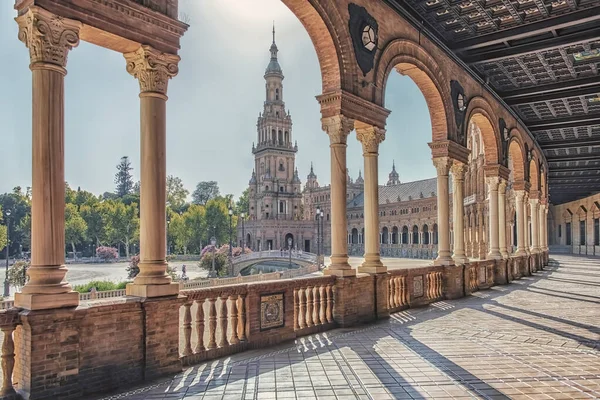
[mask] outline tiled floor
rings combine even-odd
[[[388,321],[356,330],[337,330],[301,339],[295,344],[244,353],[193,367],[171,379],[104,399],[315,399],[437,399],[460,398],[505,399],[600,399],[600,259],[558,256],[555,263],[533,277],[525,278],[507,285],[476,293],[471,297],[454,301],[443,301],[427,307],[394,314]]]

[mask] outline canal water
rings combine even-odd
[[[275,272],[284,271],[291,269],[297,269],[301,266],[292,262],[290,265],[289,261],[264,261],[245,268],[239,273],[243,276],[254,275],[254,274]]]

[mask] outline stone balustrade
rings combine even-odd
[[[425,305],[443,298],[443,267],[437,266],[396,270],[389,271],[388,290],[388,304],[389,312],[396,312],[411,307]]]
[[[2,376],[2,385],[0,391],[0,398],[5,399],[16,399],[16,392],[13,386],[13,375],[15,364],[15,345],[13,335],[18,323],[18,310],[14,309],[9,310],[4,310],[0,311],[0,329],[3,335],[1,360]]]

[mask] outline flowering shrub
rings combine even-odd
[[[116,248],[109,247],[105,246],[101,246],[96,249],[96,255],[103,260],[108,262],[117,260],[118,258],[118,252]]]
[[[139,255],[135,255],[130,258],[129,264],[126,268],[128,275],[128,279],[133,279],[138,275],[140,271],[139,267],[140,259]],[[175,271],[171,266],[167,266],[167,274],[174,280],[172,281],[177,281],[178,279],[177,275]]]
[[[8,280],[11,285],[14,286],[20,290],[27,283],[28,279],[26,272],[30,265],[27,261],[16,261],[11,267],[8,272]]]

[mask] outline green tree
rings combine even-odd
[[[204,206],[196,205],[190,205],[186,212],[183,215],[185,223],[191,231],[191,236],[189,246],[189,250],[199,255],[202,248],[202,243],[204,238],[206,238],[208,242],[207,233],[206,210]]]
[[[117,172],[115,175],[115,180],[116,188],[115,192],[117,196],[122,197],[133,192],[134,184],[133,178],[131,172],[133,169],[129,160],[128,156],[122,157],[120,162],[117,166]]]
[[[31,214],[31,207],[30,198],[26,193],[22,192],[21,187],[17,186],[9,193],[0,194],[0,206],[3,211],[3,219],[5,226],[9,222],[10,228],[8,235],[10,238],[10,253],[13,254],[17,253],[19,249],[19,245],[23,245],[24,249],[28,249],[27,237],[31,234],[27,231],[28,225],[24,223]],[[6,215],[7,210],[11,212],[10,221],[7,220]]]
[[[247,216],[249,212],[249,188],[246,188],[242,193],[235,205],[236,214],[239,215],[244,212]]]
[[[85,221],[87,226],[86,236],[95,242],[95,248],[99,247],[101,242],[106,239],[106,216],[104,203],[98,203],[94,204],[83,204],[80,209],[80,214]]]
[[[188,247],[191,243],[191,240],[193,235],[192,231],[191,226],[185,223],[185,216],[175,213],[171,217],[169,225],[169,236],[174,242],[177,252],[182,252],[187,255]]]
[[[182,180],[178,177],[173,176],[169,175],[166,180],[167,200],[167,205],[174,210],[179,212],[185,204],[189,192],[183,185]]]
[[[7,226],[5,225],[0,225],[0,250],[4,249],[7,244]],[[4,222],[3,221],[2,215],[2,209],[0,206],[0,223]]]
[[[129,252],[130,246],[139,236],[139,212],[137,202],[126,206],[123,202],[113,200],[105,202],[106,212],[106,231],[109,242],[115,244],[124,244],[126,252],[126,257],[129,258]]]
[[[206,205],[205,218],[208,231],[210,236],[215,235],[218,244],[229,243],[229,216],[228,214],[229,202],[226,198],[218,197],[208,201]],[[235,226],[236,220],[232,220],[232,225]]]
[[[74,258],[77,258],[76,253],[76,245],[85,240],[87,229],[87,225],[85,221],[79,213],[75,204],[66,204],[65,211],[65,241],[71,245],[74,256]]]
[[[192,195],[193,201],[194,204],[205,205],[212,199],[217,198],[220,194],[218,185],[216,181],[204,181],[198,183],[195,190]]]

